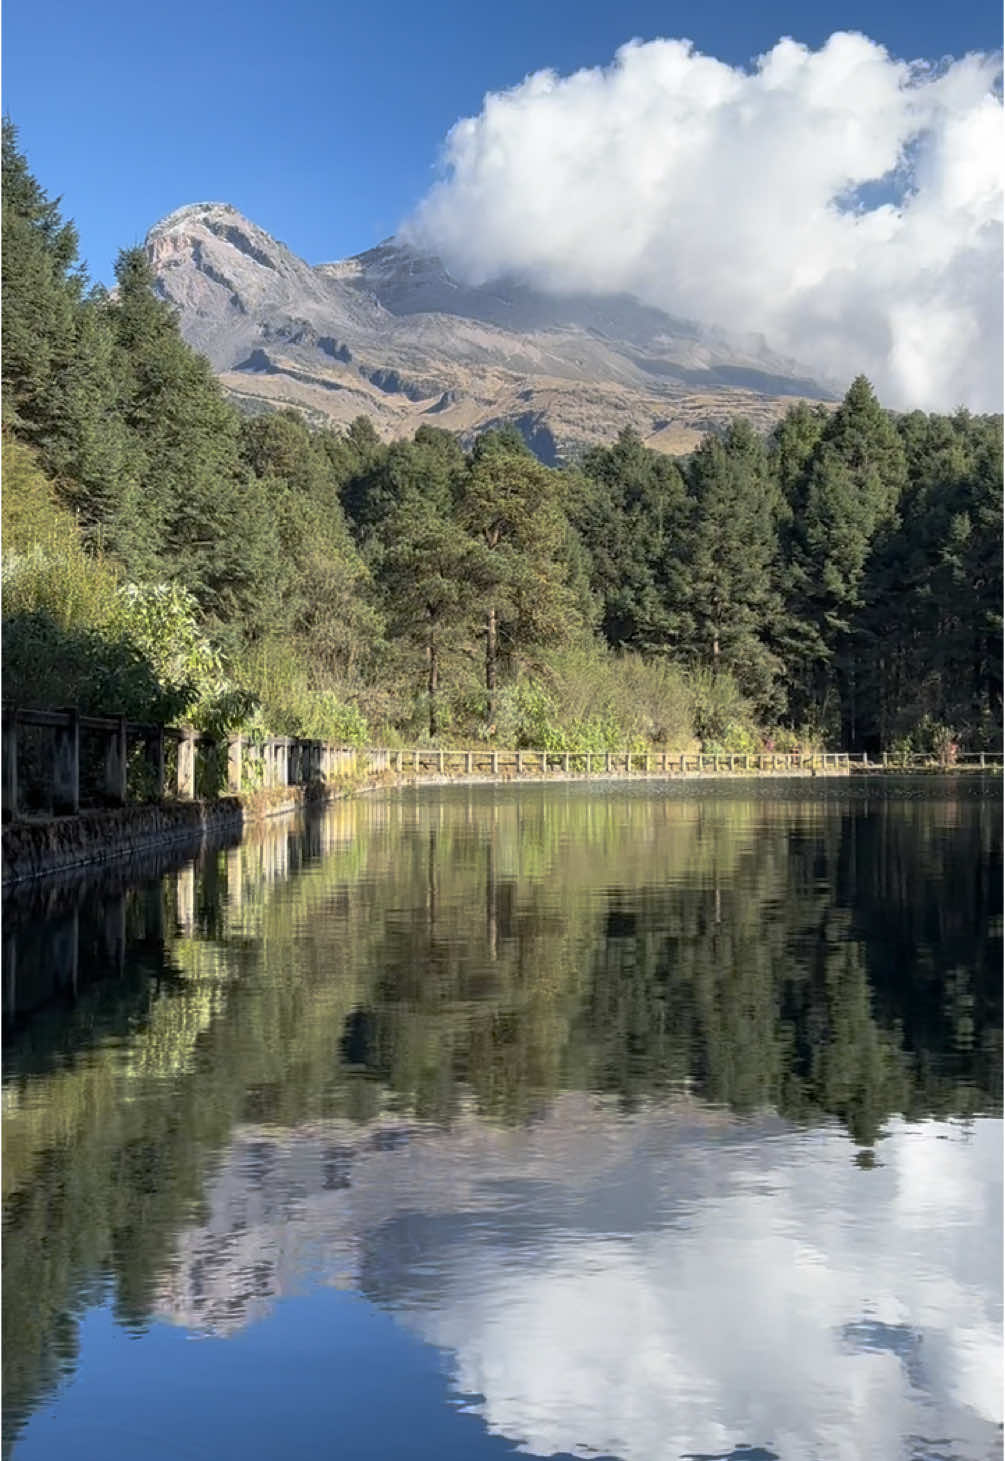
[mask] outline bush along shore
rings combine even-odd
[[[651,450],[631,430],[558,469],[541,465],[512,428],[486,432],[466,448],[447,433],[423,425],[412,440],[382,443],[364,418],[342,431],[312,429],[293,412],[244,417],[228,401],[205,360],[187,347],[139,249],[120,255],[115,293],[90,288],[78,264],[76,231],[32,175],[9,121],[3,135],[3,638],[6,704],[193,727],[205,735],[315,739],[350,747],[536,750],[559,754],[623,752],[746,756],[836,750],[951,760],[953,752],[1001,748],[1002,418],[887,413],[860,377],[835,409],[796,403],[766,441],[741,419],[679,462]]]

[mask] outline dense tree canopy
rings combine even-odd
[[[27,497],[8,514],[5,571],[17,575],[13,602],[34,616],[24,645],[53,642],[37,615],[55,612],[59,633],[103,633],[91,593],[54,603],[60,573],[79,587],[87,570],[136,585],[173,584],[266,723],[283,733],[403,735],[527,736],[547,725],[549,737],[658,737],[680,724],[722,748],[768,730],[850,748],[998,742],[1002,721],[1002,418],[886,413],[863,377],[836,408],[795,403],[766,442],[739,419],[680,463],[649,449],[632,429],[559,470],[541,465],[512,426],[485,433],[467,446],[433,426],[386,445],[363,417],[344,430],[313,430],[292,410],[244,418],[227,399],[206,361],[186,345],[141,248],[121,253],[113,294],[87,288],[74,227],[33,177],[9,121],[3,131],[3,425],[6,448],[19,451],[7,492]],[[43,673],[10,686],[18,698],[55,683]]]

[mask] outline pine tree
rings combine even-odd
[[[677,621],[667,595],[666,562],[675,550],[675,541],[682,529],[684,513],[684,484],[677,463],[645,447],[636,432],[626,427],[612,446],[593,448],[583,457],[581,478],[572,485],[570,514],[591,559],[590,585],[601,604],[601,630],[612,647],[664,652],[676,641]]]
[[[479,545],[473,568],[484,606],[485,678],[489,722],[494,724],[500,654],[508,658],[581,629],[575,595],[569,585],[569,566],[565,551],[569,523],[563,509],[564,480],[559,472],[544,467],[531,456],[516,433],[490,432],[478,440],[459,488],[458,523]]]
[[[798,496],[788,543],[787,626],[781,638],[792,681],[790,704],[797,717],[813,716],[839,731],[845,744],[859,744],[858,688],[860,652],[858,629],[868,559],[879,534],[891,531],[907,477],[904,449],[893,422],[880,407],[866,378],[854,380],[843,402],[826,425],[809,460]]]
[[[689,519],[672,575],[681,629],[682,650],[694,661],[710,666],[714,675],[725,669],[732,673],[742,691],[764,710],[777,710],[779,702],[775,684],[781,666],[768,645],[780,611],[775,581],[777,542],[778,493],[770,476],[765,446],[746,421],[734,421],[723,439],[708,434],[690,461],[687,475]]]
[[[173,310],[156,295],[151,269],[141,248],[122,252],[117,263],[118,294],[111,313],[118,349],[122,411],[129,434],[130,466],[141,486],[143,511],[153,528],[151,558],[137,567],[179,580],[194,593],[209,622],[234,634],[262,632],[268,611],[262,595],[272,585],[276,528],[267,501],[240,458],[240,418],[226,402],[206,360],[190,349],[181,337]]]
[[[268,632],[273,637],[296,635],[306,648],[318,675],[331,682],[353,675],[362,661],[369,661],[384,633],[374,602],[371,576],[352,539],[340,501],[340,484],[334,463],[320,434],[313,433],[295,412],[280,412],[249,419],[240,427],[243,460],[260,484],[276,523],[275,601]]]
[[[406,641],[421,648],[425,663],[425,688],[430,739],[438,734],[442,667],[445,657],[469,640],[479,595],[473,571],[477,545],[431,496],[417,490],[405,495],[385,523],[387,546],[382,559],[381,571],[391,629]]]
[[[3,256],[2,299],[4,338],[2,367],[4,424],[44,451],[58,434],[58,424],[63,405],[65,371],[73,358],[77,311],[82,293],[82,279],[77,260],[77,236],[73,225],[61,217],[58,200],[51,200],[30,173],[24,155],[18,150],[16,129],[6,117],[2,128],[2,234]]]

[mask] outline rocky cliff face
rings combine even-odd
[[[203,203],[180,208],[152,228],[145,242],[161,294],[179,309],[182,331],[191,345],[208,356],[228,392],[245,409],[294,406],[316,421],[345,423],[364,413],[384,438],[410,434],[424,421],[468,436],[489,425],[514,421],[544,460],[557,461],[584,444],[610,440],[626,425],[634,426],[651,445],[670,451],[689,451],[702,432],[740,413],[766,429],[796,396],[830,400],[831,394],[792,362],[773,355],[760,340],[736,340],[717,330],[668,316],[627,296],[547,295],[511,279],[471,288],[449,277],[439,260],[391,240],[354,258],[312,267],[226,203]]]

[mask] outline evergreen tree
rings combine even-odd
[[[23,437],[44,450],[57,434],[64,393],[64,375],[73,357],[77,312],[82,292],[82,276],[78,266],[76,229],[60,215],[59,200],[51,200],[30,173],[24,155],[18,150],[16,129],[6,117],[2,128],[2,234],[3,256],[2,297],[4,340],[2,367],[4,424],[18,431]]]
[[[867,564],[878,534],[893,527],[898,502],[907,480],[905,453],[893,422],[880,407],[867,380],[859,376],[819,437],[799,490],[788,543],[787,622],[781,640],[792,683],[790,705],[798,719],[813,716],[839,733],[844,744],[853,746],[859,743],[858,710],[859,657],[858,616],[864,605],[863,590]]]
[[[582,628],[565,556],[568,522],[563,509],[563,475],[537,463],[514,433],[491,432],[478,439],[460,486],[457,515],[461,526],[476,542],[479,550],[472,566],[484,605],[485,677],[489,721],[494,724],[500,656],[511,658],[537,645],[553,641]]]
[[[62,219],[57,200],[50,200],[29,171],[11,121],[3,123],[3,417],[5,426],[39,449],[41,463],[64,502],[76,512],[85,542],[99,541],[118,548],[116,525],[131,513],[131,485],[126,463],[125,432],[118,408],[113,339],[101,293],[85,296],[85,277],[77,258],[77,237],[73,224]]]
[[[677,463],[645,447],[637,433],[626,427],[611,447],[591,448],[582,461],[582,477],[571,495],[570,514],[590,557],[590,584],[601,605],[601,629],[608,643],[615,647],[660,652],[674,644],[679,625],[667,595],[666,567],[684,523],[684,485]]]
[[[253,418],[241,426],[241,445],[244,462],[260,483],[276,523],[278,537],[275,576],[275,609],[268,633],[274,638],[296,634],[309,649],[318,674],[329,681],[353,675],[363,662],[369,662],[382,639],[383,628],[373,600],[371,575],[353,543],[341,504],[337,470],[323,440],[296,413],[287,411]]]
[[[740,688],[766,712],[779,708],[775,682],[781,666],[768,646],[780,609],[775,580],[777,545],[778,492],[770,476],[765,446],[746,421],[734,420],[723,439],[708,434],[690,461],[687,478],[689,519],[671,572],[683,652],[695,661],[710,666],[714,676],[724,670],[731,672]]]
[[[421,427],[412,442],[398,441],[372,451],[343,487],[342,500],[358,541],[370,559],[379,554],[387,535],[385,528],[388,519],[395,514],[402,501],[411,496],[423,497],[438,504],[441,510],[448,510],[457,478],[464,468],[464,455],[456,440],[447,433]]]
[[[381,571],[392,631],[407,642],[420,647],[425,663],[425,689],[430,739],[437,737],[443,658],[466,642],[471,634],[478,593],[473,571],[477,546],[442,506],[424,492],[412,491],[403,497],[386,522],[387,546],[382,558]]]
[[[230,637],[260,634],[267,626],[275,564],[276,525],[268,501],[240,458],[240,419],[224,398],[207,360],[184,344],[172,309],[157,296],[149,264],[141,248],[122,252],[117,263],[118,294],[112,310],[121,374],[120,393],[133,470],[141,486],[143,512],[153,529],[151,558],[137,565],[141,572],[162,574],[180,581],[193,592],[211,624],[231,629]]]

